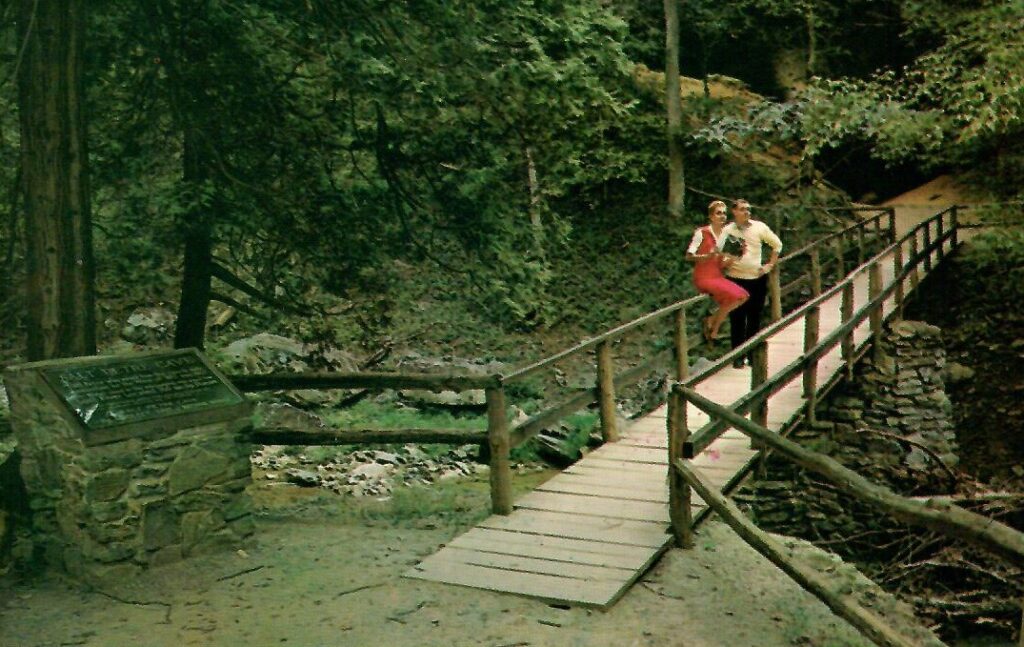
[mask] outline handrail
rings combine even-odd
[[[894,243],[849,272],[844,279],[819,295],[807,301],[800,307],[764,328],[756,335],[737,348],[731,350],[722,356],[711,367],[681,382],[689,387],[697,384],[723,369],[727,364],[748,354],[769,337],[782,328],[788,325],[805,313],[807,309],[817,305],[834,296],[842,290],[844,284],[851,282],[855,276],[869,268],[871,264],[890,252],[898,243]],[[951,208],[934,215],[916,226],[897,242],[902,244],[935,219],[951,210]]]
[[[686,400],[711,416],[715,416],[750,437],[752,443],[773,451],[803,468],[823,476],[845,493],[853,496],[902,522],[923,527],[952,538],[960,539],[997,555],[1018,566],[1024,565],[1024,533],[996,519],[969,511],[939,497],[923,500],[903,496],[874,483],[830,457],[808,449],[744,417],[736,411],[705,398],[693,390],[678,384],[670,392],[669,407],[673,414],[668,418],[670,446],[686,435],[685,418]],[[677,540],[683,548],[693,547],[691,528],[677,526],[691,518],[691,487],[706,501],[741,538],[815,595],[877,645],[889,647],[907,647],[918,642],[889,626],[885,619],[816,579],[816,572],[785,556],[778,546],[682,459],[669,457],[670,515]]]
[[[710,415],[721,417],[730,425],[804,468],[817,472],[840,486],[845,491],[861,499],[884,508],[897,519],[929,528],[967,541],[1001,556],[1018,565],[1024,565],[1024,533],[996,520],[958,507],[948,502],[924,502],[895,494],[883,487],[875,484],[831,458],[808,449],[775,433],[768,429],[751,421],[729,408],[714,402],[681,385],[675,385],[672,393],[684,398]]]
[[[312,373],[274,373],[259,375],[234,375],[228,376],[239,390],[251,391],[337,388],[348,389],[360,388],[375,389],[423,389],[436,391],[445,390],[462,391],[467,390],[484,389],[501,385],[501,375],[478,376],[420,373],[375,372],[314,372]]]
[[[707,295],[701,294],[669,305],[607,330],[576,345],[503,375],[506,384],[525,377],[580,352],[591,348],[602,342],[618,337],[640,326],[707,299]],[[862,228],[887,216],[891,219],[894,217],[892,208],[878,207],[850,207],[855,211],[880,211],[877,215],[863,220],[820,238],[779,259],[780,265],[823,245],[837,237]],[[785,290],[802,279],[799,277],[781,289]]]
[[[512,372],[503,376],[504,382],[507,384],[547,367],[567,357],[593,347],[600,343],[622,335],[638,327],[708,298],[706,294],[700,294],[672,304],[646,314],[583,341],[574,346]]]
[[[878,295],[861,306],[850,319],[832,331],[794,361],[778,371],[761,385],[749,391],[731,404],[730,408],[740,413],[745,413],[756,404],[769,397],[783,388],[809,365],[826,354],[869,317],[873,311],[893,294],[901,283],[915,271],[918,264],[953,237],[951,229],[916,255],[908,260],[907,264]],[[712,421],[693,433],[684,447],[684,457],[692,458],[709,445],[726,430],[727,425]],[[876,263],[893,249],[888,248],[849,274],[851,280],[858,274]],[[820,297],[793,311],[790,323],[818,305]],[[756,336],[762,340],[750,346],[757,346],[768,339]],[[845,280],[836,286],[840,289],[849,281]],[[916,227],[903,240],[916,234]],[[834,289],[826,295],[834,296]]]
[[[598,354],[598,380],[604,387],[585,390],[543,410],[513,428],[510,433],[511,446],[515,447],[538,433],[546,426],[570,413],[598,401],[602,406],[602,431],[606,441],[615,439],[617,433],[612,413],[615,388],[623,381],[622,375],[609,379],[607,373],[611,370],[608,343],[637,328],[674,313],[677,318],[677,347],[682,340],[678,336],[685,336],[685,312],[687,307],[705,301],[708,297],[702,294],[669,305],[607,330],[578,344],[513,371],[503,376],[504,385],[524,378],[576,354],[596,347]],[[886,215],[890,222],[884,233],[892,241],[895,228],[895,216],[893,208],[877,207],[861,207],[861,211],[879,211],[876,215],[859,221],[838,231],[823,237],[781,258],[779,266],[798,256],[823,247],[837,236],[845,236],[856,230],[861,233],[861,252],[869,227],[874,223],[876,239],[884,234],[880,223]],[[779,267],[775,268],[769,278],[769,287],[772,294],[773,317],[781,317],[781,298],[808,282],[814,291],[820,291],[820,274],[822,269],[834,264],[841,269],[845,262],[839,257],[818,264],[816,271],[812,260],[811,274],[804,274],[779,287]],[[688,337],[681,348],[675,349],[679,357],[678,377],[683,380],[686,376],[684,367],[691,342]],[[707,377],[724,364],[726,358],[719,358],[711,373],[701,373],[700,377]],[[632,375],[640,373],[639,366],[626,371]]]
[[[782,388],[793,379],[808,365],[837,345],[869,316],[872,310],[889,298],[921,262],[943,247],[946,242],[955,238],[955,229],[951,228],[906,262],[904,266],[887,287],[857,310],[843,325],[832,331],[811,348],[805,350],[803,355],[757,387],[746,393],[733,403],[737,410],[744,413],[755,404],[764,400]],[[692,387],[722,370],[726,362],[751,352],[769,340],[773,335],[828,299],[833,298],[847,286],[855,281],[856,276],[876,264],[910,239],[915,239],[919,231],[927,228],[951,210],[943,210],[913,227],[898,241],[872,257],[854,269],[839,283],[786,315],[738,347],[727,353],[706,370],[683,382],[688,387]],[[692,458],[724,432],[727,427],[714,423],[710,423],[694,432],[684,445],[684,457]]]

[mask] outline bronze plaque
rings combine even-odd
[[[231,406],[245,402],[244,398],[224,381],[193,350],[137,357],[113,357],[85,364],[48,368],[42,371],[44,378],[88,430],[103,430],[130,424]]]

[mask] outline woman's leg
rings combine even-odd
[[[711,317],[711,331],[710,335],[712,339],[716,339],[721,325],[730,312],[743,305],[749,299],[748,295],[723,305],[721,305]]]

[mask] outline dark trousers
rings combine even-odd
[[[745,289],[749,294],[748,300],[740,306],[729,313],[731,332],[731,347],[736,348],[755,335],[761,327],[761,314],[766,300],[768,275],[753,279],[741,279],[729,277],[729,279]]]

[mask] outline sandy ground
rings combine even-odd
[[[0,580],[0,646],[9,647],[140,645],[157,647],[182,645],[419,646],[656,646],[719,647],[807,645],[836,646],[868,644],[823,605],[749,548],[729,529],[716,521],[704,525],[693,550],[671,549],[615,606],[606,612],[582,608],[559,608],[527,598],[402,578],[402,573],[481,517],[486,507],[486,482],[445,485],[442,492],[424,490],[396,501],[359,503],[336,495],[309,497],[308,491],[279,492],[260,517],[257,543],[243,552],[207,556],[152,570],[138,580],[91,591],[51,575],[24,582],[8,576]],[[527,490],[549,474],[517,477],[517,486]],[[445,506],[453,506],[457,514],[444,513]]]

